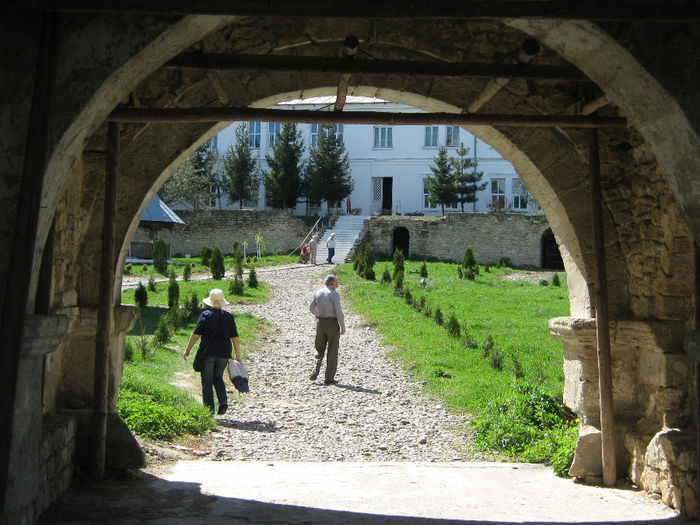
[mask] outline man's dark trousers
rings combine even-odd
[[[338,353],[340,334],[340,329],[337,318],[320,318],[317,322],[317,326],[315,342],[315,346],[317,353],[316,360],[315,374],[319,373],[327,345],[327,359],[325,373],[325,381],[333,381],[337,369]]]

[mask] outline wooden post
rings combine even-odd
[[[113,305],[114,254],[115,254],[114,227],[116,204],[116,185],[118,173],[119,147],[119,123],[108,123],[108,142],[105,172],[105,187],[103,217],[101,265],[99,284],[99,298],[94,369],[93,433],[91,456],[91,472],[95,480],[103,480],[105,469],[108,397],[109,355],[112,329]]]
[[[600,171],[597,129],[590,129],[588,133],[589,145],[589,165],[591,185],[593,244],[595,263],[595,303],[597,350],[599,381],[600,411],[602,446],[603,481],[606,486],[614,486],[616,482],[616,464],[614,410],[612,387],[612,372],[609,331],[608,297],[606,267]]]
[[[696,359],[694,369],[695,373],[696,433],[696,515],[700,515],[700,363]],[[700,331],[700,248],[696,242],[694,243],[695,277],[695,329]]]

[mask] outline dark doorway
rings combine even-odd
[[[543,233],[541,240],[541,265],[542,269],[553,270],[564,270],[564,265],[556,240],[550,228]]]
[[[393,236],[393,245],[392,254],[398,247],[403,253],[405,258],[408,258],[409,250],[409,246],[410,236],[408,230],[404,227],[398,227],[394,229]]]
[[[389,214],[391,214],[393,198],[392,190],[393,190],[393,177],[384,177],[382,180],[382,210],[389,210]]]

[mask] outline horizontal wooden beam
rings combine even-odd
[[[611,117],[555,116],[484,114],[438,113],[397,113],[366,111],[323,111],[238,108],[117,108],[109,116],[107,121],[131,123],[177,123],[246,121],[347,124],[410,125],[458,125],[462,126],[479,125],[515,127],[552,127],[583,128],[624,127],[628,124],[625,118]]]
[[[580,20],[619,21],[686,21],[700,18],[700,5],[696,2],[673,0],[612,1],[598,0],[577,1],[565,0],[524,0],[520,1],[504,0],[440,0],[404,2],[378,2],[374,0],[355,0],[351,2],[320,2],[316,0],[238,0],[234,2],[220,0],[6,0],[0,8],[29,9],[57,12],[94,13],[142,13],[168,15],[183,15],[196,14],[274,17],[362,18],[415,18],[428,19],[451,18],[531,18],[550,18]]]
[[[590,81],[580,70],[570,67],[548,66],[524,64],[502,63],[458,63],[399,60],[365,60],[334,57],[279,55],[264,55],[183,53],[168,62],[165,66],[219,70],[246,70],[309,71],[348,74],[360,73],[365,74],[392,74],[449,77],[510,78],[570,81]]]

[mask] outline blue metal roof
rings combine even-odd
[[[176,223],[174,224],[185,224],[175,213],[172,209],[170,209],[156,194],[148,205],[140,220],[147,222]]]

